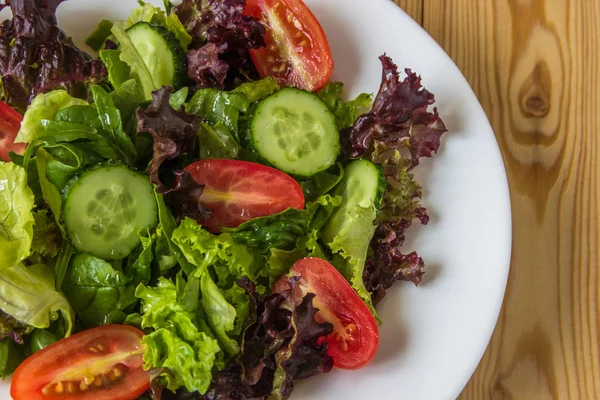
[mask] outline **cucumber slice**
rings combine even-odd
[[[340,151],[340,140],[335,118],[326,105],[318,96],[309,92],[294,88],[285,88],[261,101],[257,106],[251,120],[250,133],[252,145],[260,157],[268,163],[285,172],[296,176],[305,177],[311,176],[330,167],[335,162]]]
[[[62,214],[62,221],[66,228],[68,238],[77,250],[106,260],[120,260],[129,255],[140,243],[138,232],[143,229],[150,229],[157,224],[158,212],[153,187],[146,176],[131,170],[122,165],[103,165],[86,171],[69,181],[63,195],[64,206]]]
[[[150,24],[146,22],[138,22],[126,30],[126,31],[135,47],[140,54],[150,73],[154,82],[155,87],[159,88],[163,86],[174,86],[176,89],[184,84],[187,78],[187,61],[185,51],[181,46],[179,41],[172,33],[162,26]]]
[[[355,231],[358,233],[363,232],[366,228],[362,217],[364,213],[357,213],[357,209],[370,210],[370,223],[374,220],[381,206],[383,195],[385,191],[386,185],[385,179],[379,167],[375,164],[366,160],[356,160],[347,165],[344,170],[345,175],[343,180],[334,188],[333,195],[342,195],[342,203],[333,213],[327,223],[322,232],[323,241],[328,244],[333,242],[335,237],[344,232],[350,232]],[[358,224],[356,215],[361,215],[361,220]]]

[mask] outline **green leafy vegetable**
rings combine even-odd
[[[206,123],[201,123],[200,126],[201,129],[198,135],[200,152],[200,159],[215,158],[223,158],[234,159],[238,156],[240,149],[239,145],[231,134],[231,133],[223,123],[220,121],[213,125]]]
[[[268,77],[257,81],[244,83],[232,90],[233,93],[239,93],[244,94],[251,103],[255,103],[272,94],[279,90],[280,86],[275,78],[271,77]]]
[[[24,350],[21,346],[9,339],[0,340],[0,378],[5,379],[8,375],[12,374],[21,362],[25,359]]]
[[[135,294],[135,286],[131,279],[112,265],[104,260],[85,254],[78,254],[71,258],[61,288],[85,327],[90,327],[114,323],[122,323],[127,313],[123,311],[134,305],[137,301]]]
[[[205,230],[194,220],[186,218],[173,233],[172,240],[179,248],[187,260],[195,269],[186,272],[200,277],[209,267],[213,268],[219,278],[217,283],[220,288],[230,288],[239,278],[246,277],[257,283],[262,273],[260,252],[250,248],[245,245],[236,243],[230,234],[224,233],[217,236]]]
[[[305,209],[299,210],[290,208],[280,213],[264,217],[254,218],[234,229],[225,229],[224,231],[231,232],[234,239],[251,247],[267,250],[271,248],[290,249],[294,247],[298,239],[307,234],[310,230],[321,228],[329,217],[334,208],[341,204],[341,197],[326,195],[319,197],[316,201],[306,204]]]
[[[364,93],[360,94],[356,99],[349,101],[344,101],[342,97],[344,90],[344,85],[340,82],[330,82],[320,91],[317,94],[327,105],[336,118],[338,129],[342,130],[353,125],[361,114],[368,111],[372,103],[372,95]]]
[[[121,22],[117,22],[113,25],[112,32],[119,42],[121,53],[118,57],[131,68],[132,75],[135,76],[142,89],[145,100],[152,100],[152,92],[158,88],[153,79],[151,74],[142,57],[127,34],[124,26]]]
[[[172,108],[176,110],[179,110],[185,103],[187,99],[189,93],[189,89],[188,87],[184,87],[171,95],[169,102]]]
[[[190,100],[186,106],[186,113],[197,115],[204,121],[214,125],[220,122],[225,126],[236,141],[239,141],[238,129],[240,114],[246,113],[250,105],[250,102],[245,94],[239,93],[221,91],[216,89],[199,89]]]
[[[42,135],[44,130],[42,120],[54,120],[57,113],[64,108],[74,105],[88,105],[86,101],[71,96],[64,90],[54,90],[47,93],[43,93],[36,96],[26,110],[19,132],[14,142],[30,142],[36,139]]]
[[[0,271],[15,266],[29,255],[33,237],[33,230],[34,220],[32,212],[34,205],[34,194],[27,185],[27,176],[25,169],[13,163],[0,162]]]
[[[198,319],[199,314],[182,304],[182,297],[185,292],[185,284],[180,284],[181,290],[178,294],[176,285],[170,280],[165,278],[160,278],[156,287],[150,288],[143,285],[138,286],[135,295],[142,300],[142,327],[156,330],[142,338],[142,343],[147,346],[144,355],[145,368],[165,368],[168,372],[161,374],[168,389],[174,391],[181,387],[185,387],[189,391],[198,391],[204,394],[211,382],[213,365],[220,350],[217,340],[211,337],[211,333],[202,330]],[[187,291],[188,297],[184,304],[198,304],[199,300],[197,290],[195,298]]]
[[[62,243],[62,238],[60,230],[55,220],[49,216],[47,210],[38,210],[33,213],[34,218],[33,235],[31,250],[31,255],[27,261],[34,264],[43,262],[56,257],[60,251]]]
[[[101,50],[99,53],[100,58],[106,67],[108,74],[109,80],[113,87],[117,89],[127,81],[133,78],[131,67],[126,62],[121,59],[122,50],[113,49],[108,50]]]
[[[223,294],[216,285],[208,273],[205,272],[200,278],[201,304],[207,319],[209,325],[219,342],[222,348],[230,355],[236,355],[239,351],[239,347],[236,340],[229,337],[228,333],[233,331],[236,317],[236,310],[232,305],[228,303]]]
[[[29,267],[19,264],[0,271],[0,309],[22,323],[26,324],[39,329],[47,329],[52,322],[58,319],[59,315],[63,317],[66,336],[70,335],[73,326],[74,314],[66,298],[54,289],[54,281],[51,270],[43,264],[39,264]]]
[[[326,170],[314,175],[308,180],[305,180],[300,182],[306,201],[308,202],[317,200],[321,196],[331,191],[338,183],[342,181],[344,174],[343,166],[339,163]]]
[[[95,51],[97,51],[101,49],[105,42],[111,35],[111,31],[113,24],[110,20],[102,20],[98,25],[94,31],[89,35],[85,42],[87,45]]]
[[[94,106],[96,107],[104,135],[113,143],[115,143],[128,158],[131,165],[131,160],[135,158],[136,154],[135,146],[128,136],[123,132],[121,113],[116,107],[110,95],[101,87],[96,85],[91,88],[94,100]]]
[[[51,211],[55,217],[56,222],[58,223],[61,215],[62,207],[62,196],[57,187],[50,182],[47,176],[48,163],[55,162],[54,157],[42,148],[37,151],[35,159],[37,167],[40,185],[44,201],[49,206]]]

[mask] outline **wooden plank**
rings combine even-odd
[[[423,19],[423,0],[392,0],[399,6],[417,22],[422,25]]]
[[[513,212],[513,247],[511,272],[503,309],[491,343],[478,369],[461,396],[465,400],[508,399],[594,399],[600,395],[599,309],[600,301],[599,245],[600,159],[600,0],[424,0],[424,26],[458,64],[477,94],[494,128],[505,162],[510,183]]]

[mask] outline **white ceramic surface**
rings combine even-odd
[[[424,160],[415,172],[424,190],[424,201],[432,218],[428,226],[411,228],[405,251],[417,250],[426,262],[428,271],[419,289],[408,283],[397,283],[378,307],[383,323],[380,329],[380,347],[374,362],[360,371],[333,370],[330,374],[299,382],[291,399],[343,399],[347,400],[382,399],[455,399],[474,371],[486,347],[496,323],[505,290],[511,251],[511,219],[508,187],[503,163],[493,132],[483,111],[470,87],[453,62],[426,32],[389,0],[306,0],[323,26],[331,43],[335,64],[334,79],[343,81],[350,96],[364,91],[376,92],[380,82],[381,71],[378,56],[387,52],[401,68],[408,67],[422,75],[424,86],[436,95],[438,109],[450,131],[443,139],[439,154],[432,159]],[[62,4],[58,11],[60,25],[80,45],[101,19],[123,19],[136,4],[135,0],[72,0]],[[8,399],[8,381],[0,385],[0,399]]]

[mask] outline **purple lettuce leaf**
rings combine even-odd
[[[421,78],[409,69],[405,70],[407,77],[401,81],[398,68],[389,57],[384,55],[380,57],[383,67],[383,75],[381,85],[370,112],[361,116],[355,125],[342,131],[343,149],[350,158],[360,158],[368,152],[375,141],[379,141],[391,148],[406,148],[410,153],[410,169],[418,165],[420,157],[431,157],[438,149],[440,145],[440,138],[447,130],[435,108],[431,113],[427,108],[435,102],[434,95],[423,88],[421,84]]]
[[[211,211],[203,207],[199,200],[202,194],[204,186],[196,182],[188,171],[184,170],[178,170],[173,172],[175,179],[175,183],[173,187],[165,191],[165,202],[175,214],[180,221],[186,217],[198,220],[208,220],[211,215]]]
[[[282,399],[288,399],[293,389],[293,380],[306,378],[316,374],[330,371],[334,361],[327,355],[327,343],[320,343],[320,339],[330,334],[334,330],[330,323],[317,323],[314,318],[318,310],[312,306],[314,294],[309,294],[300,298],[300,291],[294,289],[296,281],[290,280],[291,289],[262,298],[257,295],[251,282],[245,280],[237,283],[245,289],[252,299],[251,304],[254,310],[248,318],[242,345],[242,351],[230,366],[223,370],[213,373],[212,383],[204,396],[197,392],[191,393],[182,388],[175,393],[163,391],[163,399],[215,400],[234,399],[238,400],[267,399],[272,395]]]
[[[185,0],[174,8],[174,13],[178,16],[188,32],[192,37],[192,49],[188,54],[188,76],[195,81],[199,87],[223,87],[231,86],[227,84],[237,79],[244,81],[248,78],[259,78],[250,57],[249,49],[256,49],[265,46],[266,29],[258,20],[250,16],[244,15],[246,0]]]
[[[89,86],[104,79],[107,73],[101,61],[96,60],[75,46],[71,39],[58,27],[55,12],[62,0],[6,0],[6,4],[0,4],[0,9],[8,6],[12,9],[13,18],[4,21],[0,26],[0,74],[4,100],[13,107],[22,112],[37,94],[60,88],[67,90],[72,96],[90,100]]]
[[[150,181],[157,185],[158,193],[165,193],[171,189],[161,181],[160,174],[169,161],[175,162],[181,156],[194,150],[196,137],[200,127],[200,122],[198,117],[172,108],[169,102],[172,91],[172,87],[164,87],[152,93],[153,100],[146,109],[138,108],[136,114],[138,129],[138,134],[143,133],[149,134],[154,138],[153,157],[149,169]]]
[[[377,304],[385,296],[386,290],[399,280],[412,281],[416,286],[421,282],[424,271],[424,261],[416,252],[404,254],[402,250],[406,233],[414,220],[418,219],[423,224],[427,224],[429,220],[426,209],[421,204],[422,189],[415,180],[411,170],[418,165],[421,157],[431,157],[439,150],[441,136],[447,131],[435,108],[431,111],[427,110],[435,101],[434,95],[422,87],[420,78],[407,68],[405,80],[400,80],[397,66],[385,55],[380,57],[383,67],[383,75],[380,89],[374,101],[372,110],[358,119],[355,125],[342,131],[342,144],[345,152],[351,158],[364,157],[380,165],[386,180],[386,190],[377,220],[377,228],[370,245],[370,250],[363,274],[363,280],[367,289],[372,293],[373,304]]]
[[[33,327],[22,323],[13,317],[6,313],[0,310],[0,340],[3,340],[7,338],[18,344],[24,344],[23,337],[33,331]]]

